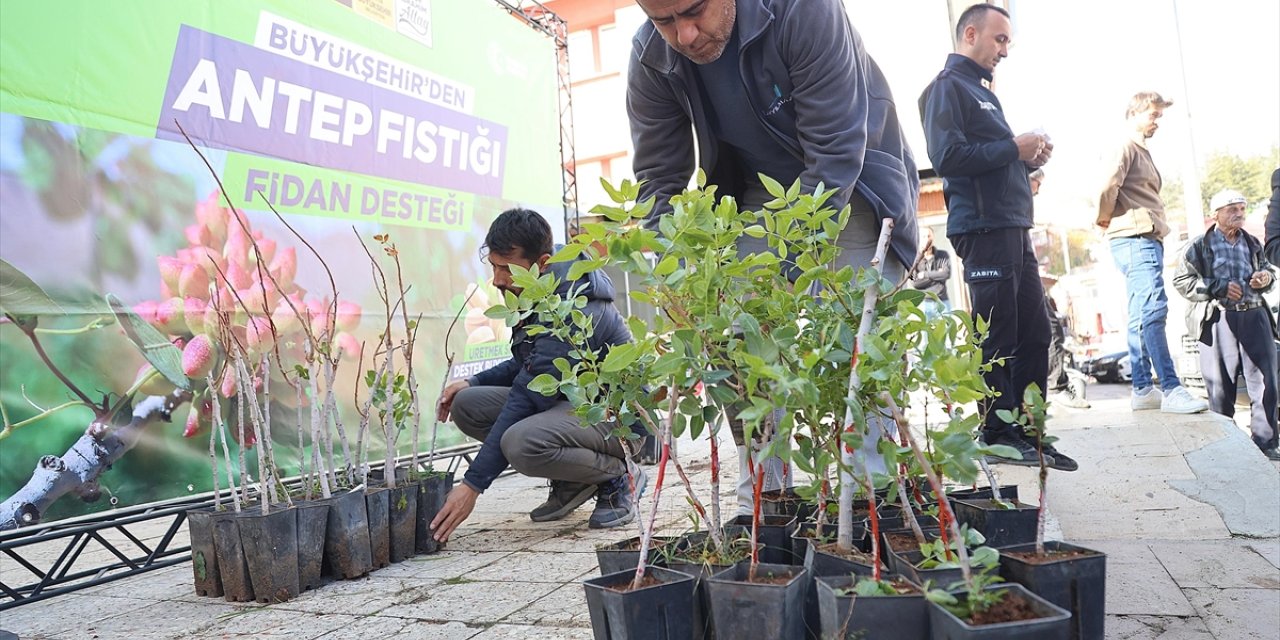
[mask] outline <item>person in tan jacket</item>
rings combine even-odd
[[[1172,103],[1154,91],[1135,93],[1125,114],[1129,133],[1114,158],[1110,175],[1101,193],[1096,224],[1105,230],[1117,267],[1125,275],[1128,303],[1128,341],[1133,387],[1132,410],[1158,409],[1171,413],[1198,413],[1208,409],[1207,403],[1190,395],[1178,378],[1165,333],[1168,305],[1163,276],[1164,252],[1163,239],[1169,232],[1160,191],[1162,180],[1145,142],[1158,130],[1158,120]],[[1153,368],[1162,392],[1157,394],[1154,387]]]

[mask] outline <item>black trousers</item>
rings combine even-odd
[[[1230,417],[1234,416],[1237,391],[1237,371],[1242,372],[1250,400],[1252,438],[1259,447],[1265,449],[1277,446],[1277,360],[1269,311],[1264,306],[1244,311],[1218,311],[1219,316],[1212,328],[1212,344],[1199,344],[1202,371],[1209,397],[1210,411]]]
[[[1013,427],[997,417],[997,410],[1019,408],[1025,389],[1034,382],[1044,393],[1048,370],[1048,352],[1051,336],[1045,297],[1029,232],[1025,229],[1000,229],[984,233],[962,234],[949,238],[964,264],[964,277],[969,288],[971,308],[975,318],[985,319],[989,330],[982,343],[984,361],[1003,360],[984,375],[987,385],[999,395],[979,405],[984,415],[984,429],[988,435],[1011,432]]]

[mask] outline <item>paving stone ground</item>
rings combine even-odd
[[[1050,427],[1062,438],[1057,446],[1081,462],[1077,473],[1051,473],[1048,496],[1051,536],[1107,552],[1107,639],[1138,640],[1280,640],[1280,466],[1263,458],[1236,423],[1216,415],[1171,416],[1155,412],[1131,413],[1125,387],[1090,387],[1093,409],[1055,411]],[[593,638],[580,580],[597,574],[593,547],[632,535],[638,530],[593,531],[586,528],[589,504],[559,523],[532,523],[525,513],[545,498],[545,482],[509,475],[496,482],[443,553],[415,558],[355,580],[330,583],[288,602],[271,605],[234,604],[193,594],[191,567],[182,565],[0,612],[0,627],[25,639],[65,640],[142,638],[336,640],[368,638],[442,640],[572,640]],[[669,474],[657,520],[662,532],[678,533],[688,528],[684,496],[674,472]],[[700,497],[709,500],[708,443],[678,442],[682,460]],[[1034,469],[995,467],[1001,482],[1019,484],[1024,502],[1036,502]],[[0,581],[17,580],[19,568],[9,559],[0,559]],[[733,514],[732,486],[721,486],[721,503],[727,517]],[[727,433],[720,449],[729,453],[725,469],[736,470]]]

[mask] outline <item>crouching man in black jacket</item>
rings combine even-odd
[[[995,67],[1007,54],[1011,38],[1011,26],[1007,11],[991,4],[976,4],[960,15],[956,30],[958,53],[950,54],[944,69],[922,93],[920,104],[930,159],[936,172],[944,179],[944,196],[949,213],[947,235],[962,261],[973,313],[989,322],[989,332],[983,341],[984,360],[1006,359],[985,375],[987,385],[999,394],[980,408],[985,414],[983,438],[988,445],[1006,445],[1018,451],[1018,458],[995,458],[991,461],[1038,467],[1037,448],[1020,428],[998,418],[997,410],[1017,408],[1031,382],[1045,390],[1048,369],[1049,321],[1029,229],[1033,226],[1033,205],[1028,173],[1046,163],[1053,149],[1046,135],[1035,133],[1013,134],[1004,117],[999,100],[989,88]],[[1045,461],[1049,467],[1072,472],[1078,468],[1076,462],[1050,445],[1043,446]]]
[[[528,389],[529,382],[542,373],[561,376],[553,363],[558,358],[567,358],[572,346],[546,332],[530,337],[527,330],[532,318],[512,329],[512,359],[446,387],[437,406],[437,419],[452,419],[465,434],[484,443],[459,484],[450,492],[442,509],[432,523],[436,539],[444,542],[471,513],[478,497],[508,465],[527,476],[551,479],[551,490],[547,501],[529,513],[536,522],[562,519],[594,495],[597,502],[588,522],[591,528],[610,528],[633,522],[636,512],[636,500],[646,484],[644,472],[630,463],[625,443],[610,435],[611,425],[583,426],[564,395],[546,396]],[[491,225],[483,246],[494,273],[493,283],[499,290],[520,293],[512,281],[511,265],[554,272],[562,280],[555,294],[565,297],[572,290],[589,301],[582,311],[592,317],[594,332],[589,341],[592,350],[603,351],[614,345],[631,342],[632,336],[613,303],[615,290],[607,275],[597,270],[576,281],[565,281],[571,262],[547,264],[554,250],[550,225],[537,212],[515,208],[501,214]]]

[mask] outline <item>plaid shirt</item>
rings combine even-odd
[[[1237,235],[1235,243],[1231,243],[1221,231],[1215,226],[1207,236],[1206,239],[1213,254],[1212,270],[1215,277],[1224,277],[1239,284],[1244,292],[1240,301],[1220,300],[1225,305],[1261,303],[1262,298],[1249,284],[1253,271],[1249,246],[1245,240],[1242,231]]]

